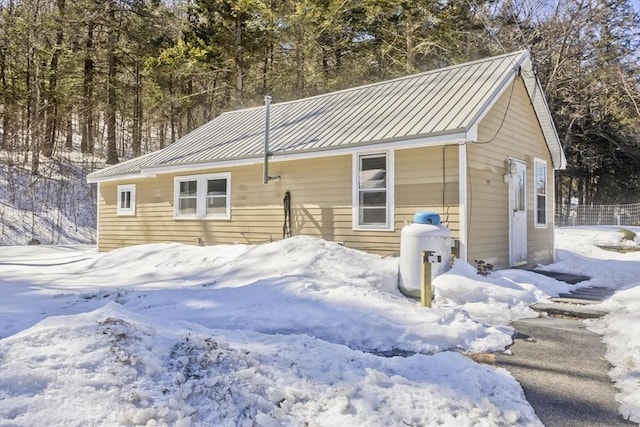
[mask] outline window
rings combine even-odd
[[[393,230],[393,198],[392,185],[393,175],[390,166],[393,162],[391,153],[379,153],[375,154],[359,155],[354,156],[354,218],[354,229],[363,230],[376,229]]]
[[[226,214],[227,208],[227,184],[228,180],[225,178],[220,179],[207,179],[206,184],[207,189],[206,198],[206,215],[222,215]]]
[[[216,174],[195,176],[177,177],[174,180],[174,217],[179,218],[220,219],[230,219],[230,173],[220,173]]]
[[[197,180],[186,180],[179,182],[178,207],[178,216],[197,216]]]
[[[130,216],[135,215],[136,193],[136,188],[135,184],[131,184],[127,185],[117,185],[117,216]]]
[[[516,173],[514,179],[516,180],[515,191],[515,203],[514,210],[524,212],[526,209],[526,173],[525,164],[521,167],[517,168]]]
[[[547,165],[545,161],[539,159],[535,159],[535,197],[534,201],[535,205],[535,223],[536,227],[547,227]]]

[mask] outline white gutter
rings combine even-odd
[[[290,152],[285,154],[271,153],[270,163],[297,160],[304,160],[374,152],[374,151],[393,150],[450,145],[458,145],[468,140],[468,134],[463,131],[458,133],[437,135],[435,136],[392,141],[339,148],[333,147],[328,149],[295,153]],[[159,174],[190,172],[211,169],[225,169],[233,167],[255,165],[263,163],[263,157],[259,156],[213,162],[194,163],[143,168],[141,172],[92,178],[87,178],[87,182],[93,183],[98,182],[120,181],[127,179],[151,178]]]
[[[156,178],[156,172],[149,172],[145,170],[145,171],[131,173],[127,174],[119,175],[112,175],[101,177],[94,178],[90,176],[87,176],[87,183],[96,183],[113,181],[134,180],[146,178]]]

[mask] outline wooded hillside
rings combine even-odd
[[[16,161],[27,162],[37,175],[42,157],[53,158],[76,148],[89,156],[103,156],[109,165],[165,146],[223,111],[258,105],[267,93],[277,102],[368,83],[525,48],[531,51],[569,161],[569,168],[558,175],[558,201],[577,196],[581,203],[619,203],[640,201],[640,66],[638,62],[639,20],[630,0],[504,1],[458,0],[393,1],[389,0],[77,0],[0,0],[0,144]]]

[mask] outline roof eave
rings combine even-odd
[[[295,152],[271,153],[270,161],[275,162],[310,159],[375,151],[405,149],[421,147],[448,145],[463,143],[469,141],[467,129],[457,129],[452,132],[433,134],[407,139],[386,140],[351,144],[340,147],[331,147]],[[142,168],[139,172],[122,175],[114,175],[99,177],[87,178],[88,182],[104,182],[155,177],[159,174],[190,172],[207,169],[237,167],[263,163],[263,154],[240,158],[215,160],[183,163]]]
[[[477,141],[477,137],[472,131],[477,129],[478,125],[495,104],[501,96],[518,76],[521,75],[525,81],[525,87],[531,103],[533,107],[539,124],[543,133],[545,141],[551,155],[553,166],[555,170],[561,170],[566,168],[567,164],[566,158],[550,112],[546,98],[543,94],[541,86],[533,70],[530,55],[528,51],[523,51],[520,55],[513,63],[513,71],[505,74],[504,78],[492,96],[487,99],[483,107],[479,108],[477,113],[471,120],[469,126],[470,131],[468,135],[471,141]],[[528,66],[531,75],[525,75],[520,71],[523,66]],[[538,101],[543,105],[536,105],[534,91],[541,94]],[[542,122],[544,122],[549,126],[543,126]],[[544,130],[548,127],[547,131]]]
[[[470,119],[468,127],[470,129],[477,129],[478,126],[506,90],[517,76],[520,68],[524,61],[530,57],[527,51],[522,51],[518,57],[512,62],[513,68],[509,71],[504,73],[503,77],[495,91],[487,98],[482,106],[478,108],[476,114]]]
[[[527,55],[523,64],[527,66],[527,72],[532,74],[523,77],[527,94],[536,114],[537,119],[544,136],[552,159],[553,166],[555,170],[564,170],[567,166],[567,160],[554,122],[544,93],[541,85],[538,79],[529,55]]]
[[[119,175],[104,175],[92,176],[92,174],[87,175],[87,183],[98,183],[114,181],[118,181],[139,179],[148,178],[152,178],[156,177],[156,173],[150,173],[146,171],[140,171]]]

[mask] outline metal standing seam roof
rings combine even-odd
[[[527,50],[512,53],[381,82],[293,101],[270,104],[270,154],[278,155],[330,150],[441,135],[457,135],[468,132],[478,122],[523,66],[528,68],[522,75],[550,150],[555,168],[564,168],[566,161],[546,101],[532,69]],[[162,150],[94,172],[87,177],[90,182],[143,173],[145,169],[186,166],[197,168],[199,164],[223,161],[261,158],[264,153],[265,106],[226,112],[196,129]]]

